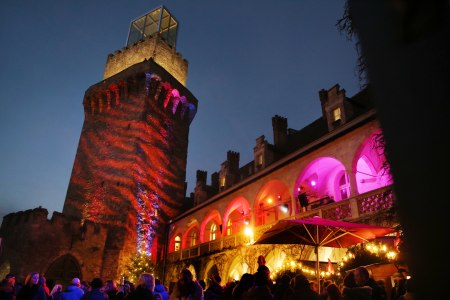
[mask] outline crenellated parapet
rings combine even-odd
[[[157,102],[165,110],[174,115],[179,114],[181,119],[188,118],[188,124],[191,123],[196,114],[197,108],[197,101],[188,100],[189,95],[184,95],[182,90],[172,85],[168,80],[163,80],[161,76],[154,72],[148,71],[120,80],[112,80],[104,81],[87,91],[83,100],[83,104],[85,113],[85,118],[87,119],[92,116],[108,113],[112,109],[121,109],[121,103],[128,100],[129,94],[136,90],[145,89],[146,100]]]
[[[37,208],[11,213],[5,216],[4,216],[3,220],[2,227],[11,225],[16,226],[20,226],[21,224],[42,223],[49,220],[47,218],[48,214],[48,210],[41,207],[37,207]]]
[[[106,233],[106,227],[100,224],[88,221],[81,225],[81,221],[79,219],[71,218],[63,214],[64,213],[54,211],[50,219],[48,217],[48,210],[38,206],[37,208],[11,213],[5,216],[1,225],[0,232],[11,232],[10,227],[15,229],[12,231],[27,232],[31,226],[34,230],[38,228],[48,232],[65,232],[66,234],[70,233],[72,235],[79,235],[83,233],[85,239],[90,237],[85,235],[99,235],[101,232]]]
[[[108,55],[103,77],[104,80],[136,64],[147,60],[152,59],[171,74],[174,78],[184,85],[186,85],[188,69],[188,62],[170,45],[166,41],[159,33],[157,33],[139,41],[128,47],[125,47]]]
[[[109,229],[103,225],[89,221],[82,224],[79,219],[69,217],[59,212],[54,212],[49,220],[47,209],[39,207],[34,209],[12,213],[5,216],[0,228],[0,235],[2,239],[2,254],[0,258],[0,266],[7,266],[19,279],[23,280],[28,272],[35,271],[46,273],[53,269],[59,259],[70,253],[76,259],[76,263],[81,269],[83,274],[89,279],[100,275],[102,268],[101,262],[104,254]]]

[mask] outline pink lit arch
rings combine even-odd
[[[245,224],[246,221],[250,222],[251,217],[249,203],[244,197],[240,196],[231,201],[228,205],[225,211],[224,216],[223,231],[224,235],[234,234],[240,231]],[[228,228],[228,225],[231,220],[232,228]]]
[[[191,225],[190,225],[188,229],[185,232],[182,238],[182,249],[185,249],[195,245],[193,245],[190,244],[192,239],[192,235],[195,234],[196,234],[197,238],[197,240],[196,244],[198,244],[200,239],[199,238],[199,226],[197,221],[196,221]]]
[[[292,212],[292,200],[287,185],[280,180],[275,179],[270,181],[264,185],[258,193],[254,204],[255,218],[255,225],[258,226],[275,222],[275,221],[289,217]]]
[[[314,201],[328,197],[336,201],[347,199],[350,195],[350,187],[349,178],[344,166],[340,161],[332,157],[321,157],[312,161],[303,169],[298,178],[295,185],[294,196],[298,197],[298,188],[301,187],[305,189],[310,203]]]
[[[363,193],[390,185],[393,183],[389,170],[384,163],[386,160],[383,144],[376,140],[376,138],[383,134],[380,129],[375,131],[365,139],[358,150],[354,160],[353,167],[355,171],[355,175],[357,188],[359,194]]]
[[[209,233],[209,229],[208,227],[214,222],[219,228],[222,224],[222,219],[220,214],[218,210],[214,209],[210,211],[209,211],[203,219],[203,220],[200,227],[200,241],[201,243],[210,241]],[[221,236],[220,232],[218,237],[222,237]]]

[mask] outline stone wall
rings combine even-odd
[[[70,253],[76,260],[81,272],[80,278],[91,279],[100,275],[103,267],[102,260],[107,235],[107,231],[104,226],[90,222],[81,225],[79,220],[69,218],[55,211],[50,219],[48,219],[48,210],[40,207],[33,209],[9,214],[4,217],[0,230],[0,235],[3,240],[2,251],[0,257],[1,272],[0,277],[4,278],[5,272],[11,272],[15,274],[19,281],[23,280],[29,272],[47,273],[52,264],[60,257]]]

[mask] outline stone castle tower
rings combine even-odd
[[[166,251],[164,247],[167,234],[165,224],[189,206],[186,196],[186,172],[189,126],[196,114],[198,102],[186,87],[188,63],[175,49],[178,27],[178,22],[163,5],[132,22],[126,47],[108,56],[103,79],[86,90],[83,101],[85,118],[62,213],[54,213],[51,219],[47,219],[47,209],[41,208],[5,215],[0,234],[4,238],[3,251],[0,261],[0,272],[12,272],[20,277],[31,271],[46,273],[47,277],[64,282],[74,277],[90,280],[95,277],[115,280],[122,273],[131,256],[138,251],[149,253],[154,261],[162,260]]]
[[[165,7],[161,6],[132,22],[129,35],[127,47],[108,57],[104,74],[104,80],[88,88],[83,99],[85,118],[62,214],[87,221],[106,225],[110,228],[103,260],[119,268],[137,249],[152,255],[154,260],[162,259],[165,235],[163,224],[178,214],[185,207],[186,182],[186,170],[189,126],[196,112],[197,100],[184,86],[187,75],[187,62],[175,50],[176,37],[178,24]],[[110,277],[115,274],[103,274]]]

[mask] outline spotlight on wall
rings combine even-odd
[[[288,206],[288,204],[284,204],[280,206],[280,210],[284,213],[287,213],[289,211]]]

